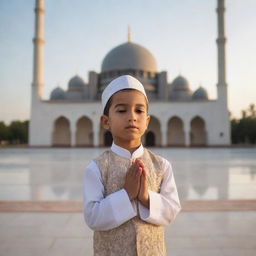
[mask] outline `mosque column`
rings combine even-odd
[[[188,147],[190,146],[190,122],[188,121],[184,121],[184,130],[185,142],[185,146]]]
[[[44,83],[43,79],[44,57],[44,46],[45,42],[44,37],[44,15],[45,11],[44,6],[44,0],[36,0],[35,15],[35,36],[33,40],[34,48],[33,70],[32,92],[34,94],[31,96],[35,96],[40,99],[42,98]]]
[[[220,101],[227,105],[227,93],[226,72],[226,57],[225,46],[226,42],[225,31],[225,15],[224,17],[225,11],[225,0],[217,0],[217,7],[216,11],[217,13],[218,33],[218,37],[216,41],[217,45],[218,59],[218,81],[217,85],[218,99]]]
[[[166,145],[167,147],[167,136],[168,130],[167,123],[166,121],[162,121],[160,122],[161,126],[161,136],[162,134],[161,138],[162,136],[161,146],[165,147]]]
[[[99,145],[100,129],[100,125],[98,121],[96,122],[95,120],[93,123],[93,146],[98,147]]]
[[[40,134],[40,123],[38,120],[38,116],[40,115],[39,108],[39,104],[42,97],[44,85],[43,77],[44,59],[44,43],[45,45],[44,36],[44,0],[35,0],[35,29],[33,41],[33,68],[31,90],[31,106],[29,128],[29,145],[38,145],[38,143],[41,143],[38,135]]]
[[[218,57],[218,80],[217,84],[218,106],[219,117],[221,117],[220,123],[222,124],[222,129],[221,127],[222,132],[226,135],[225,138],[221,138],[220,144],[225,143],[230,144],[231,138],[231,134],[230,136],[231,131],[229,118],[228,103],[228,88],[226,80],[226,54],[225,49],[226,45],[225,26],[225,0],[217,0],[217,7],[216,12],[217,10],[218,33],[218,37],[216,41],[217,45]],[[226,137],[226,143],[224,141]]]
[[[76,145],[76,122],[72,121],[70,124],[71,139],[71,147],[75,147]]]

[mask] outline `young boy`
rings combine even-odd
[[[180,209],[180,204],[171,166],[167,160],[144,148],[141,143],[141,138],[146,130],[150,119],[148,112],[148,100],[143,85],[136,79],[128,75],[115,78],[105,89],[102,94],[103,114],[100,119],[103,127],[111,132],[113,139],[113,143],[110,149],[88,164],[85,171],[84,188],[84,215],[87,225],[94,230],[94,256],[159,256],[166,255],[164,240],[164,232],[163,227],[173,221]]]

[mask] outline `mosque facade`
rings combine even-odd
[[[100,116],[102,112],[100,101],[101,93],[110,81],[121,75],[128,74],[137,78],[144,86],[150,102],[149,112],[151,119],[148,129],[143,138],[144,146],[192,146],[230,146],[230,126],[227,99],[227,85],[225,75],[225,44],[224,15],[225,9],[224,0],[217,0],[218,39],[217,37],[218,66],[217,99],[209,99],[206,89],[199,87],[196,91],[191,90],[188,80],[182,75],[177,76],[172,82],[167,81],[167,72],[157,70],[157,62],[152,53],[144,47],[131,41],[129,34],[128,41],[111,49],[103,59],[100,72],[89,71],[87,84],[80,76],[76,75],[69,80],[67,90],[57,87],[51,93],[50,97],[46,100],[42,98],[42,94],[44,86],[43,78],[44,19],[44,0],[36,0],[35,12],[36,16],[34,46],[34,66],[32,88],[30,125],[29,130],[29,142],[31,146],[71,146],[75,147],[92,146],[107,146],[111,144],[112,140],[110,132],[103,129],[100,124]]]

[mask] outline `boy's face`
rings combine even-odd
[[[124,90],[120,91],[113,95],[111,105],[109,111],[109,116],[103,115],[101,118],[102,123],[104,128],[110,130],[112,134],[114,142],[118,145],[126,148],[139,146],[141,143],[141,138],[147,128],[150,118],[147,113],[147,103],[144,95],[140,92],[136,90]]]

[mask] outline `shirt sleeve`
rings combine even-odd
[[[84,217],[85,221],[90,228],[94,230],[103,231],[109,230],[115,228],[137,215],[137,212],[135,211],[126,191],[122,189],[109,195],[104,198],[104,187],[103,185],[100,171],[97,165],[93,160],[88,165],[85,170],[84,180],[83,197],[83,207]]]
[[[150,205],[149,209],[148,209],[139,203],[139,208],[140,218],[145,221],[152,224],[165,226],[171,223],[175,218],[181,209],[180,203],[176,186],[171,165],[165,158],[164,167],[165,171],[164,175],[160,190],[160,193],[155,192],[149,190],[149,199]]]

